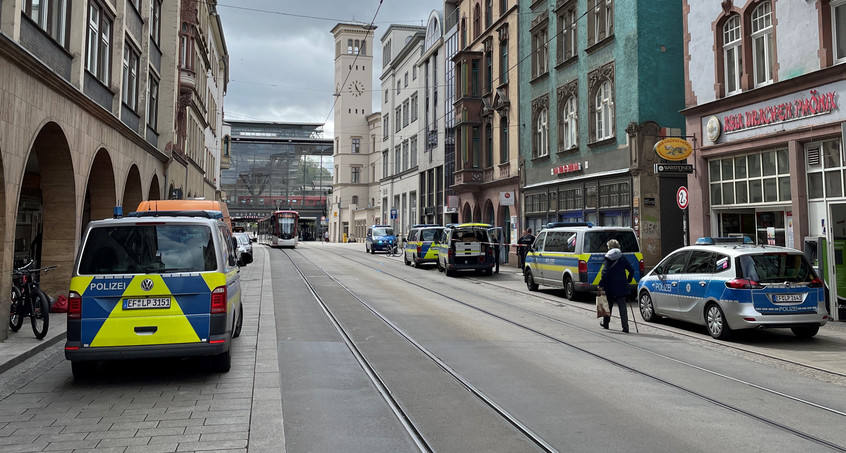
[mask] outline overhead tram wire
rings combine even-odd
[[[333,94],[335,98],[331,108],[323,122],[325,125],[334,110],[338,99],[341,95],[341,89],[345,86],[351,74],[352,71],[348,72],[343,81],[340,85],[339,91]],[[370,24],[365,32],[364,41],[366,41],[367,37],[371,32],[374,26],[375,21],[384,0],[380,0],[376,10]],[[352,64],[355,64],[361,52],[356,53]]]

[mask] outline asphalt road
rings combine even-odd
[[[373,452],[436,451],[442,452],[603,451],[846,451],[846,360],[846,333],[841,326],[826,326],[814,340],[800,340],[787,331],[748,332],[731,343],[713,342],[701,328],[678,323],[644,324],[637,315],[639,333],[623,334],[615,317],[611,330],[600,329],[590,301],[568,302],[555,289],[529,293],[515,269],[503,266],[501,273],[490,277],[468,274],[449,279],[432,267],[420,269],[404,266],[401,258],[365,254],[363,244],[302,243],[296,250],[256,247],[256,261],[242,270],[245,310],[244,331],[234,343],[233,368],[228,374],[213,373],[197,360],[108,363],[94,381],[74,382],[59,343],[0,374],[0,451],[204,451]]]

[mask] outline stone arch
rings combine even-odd
[[[493,203],[489,198],[485,202],[484,209],[482,215],[482,222],[496,226],[497,225]]]
[[[41,287],[49,295],[54,297],[67,292],[79,234],[77,222],[75,171],[67,136],[56,122],[46,122],[37,133],[28,154],[21,176],[20,191],[18,195],[17,218],[25,222],[16,229],[15,240],[15,257],[27,259],[40,259],[39,266],[57,265],[61,271],[41,274]]]
[[[481,221],[481,209],[480,207],[477,203],[474,207],[473,212],[473,222],[480,223]]]
[[[83,229],[90,220],[99,220],[112,217],[114,208],[116,204],[116,187],[113,162],[107,149],[101,148],[96,153],[89,170],[82,215],[82,225]]]
[[[471,207],[469,203],[465,203],[465,204],[462,210],[461,221],[461,223],[468,223],[472,222],[472,212]]]
[[[148,193],[148,200],[161,200],[160,182],[159,181],[158,175],[154,174],[151,179],[149,188]]]
[[[140,174],[140,172],[136,164],[132,164],[127,174],[123,195],[123,201],[122,205],[124,214],[127,214],[136,210],[140,202],[143,201],[143,192]]]
[[[503,243],[511,243],[511,207],[509,206],[500,205],[497,210],[497,225],[502,226],[503,228]]]

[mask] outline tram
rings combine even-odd
[[[269,217],[258,221],[258,242],[274,247],[288,247],[295,248],[298,242],[299,231],[299,213],[296,211],[285,210],[273,212]]]

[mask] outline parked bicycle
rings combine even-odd
[[[35,261],[31,261],[23,267],[13,270],[13,285],[11,293],[11,311],[9,324],[12,331],[16,332],[22,327],[24,317],[29,316],[34,334],[38,339],[42,339],[46,336],[49,326],[49,300],[44,292],[40,288],[40,272],[47,272],[57,267],[56,265],[35,269],[29,269]]]
[[[387,248],[386,252],[387,256],[398,256],[401,254],[401,250],[399,248],[397,243],[393,243]]]

